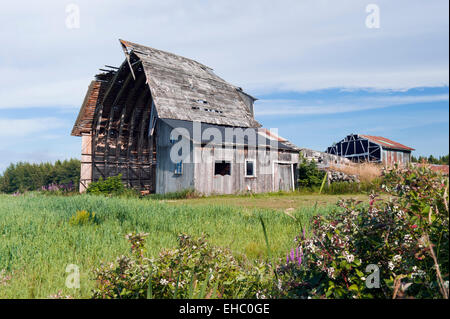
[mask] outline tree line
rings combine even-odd
[[[36,164],[21,162],[14,164],[10,164],[9,166],[0,177],[0,192],[7,193],[12,193],[38,190],[51,185],[64,185],[75,190],[78,189],[81,165],[79,160],[75,159],[68,160],[60,161],[59,160],[54,163],[44,163]]]
[[[428,156],[430,157],[420,156],[418,157],[412,156],[411,159],[412,162],[420,163],[425,161],[426,163],[431,164],[445,165],[449,165],[449,154],[443,156],[439,156],[438,158],[436,158],[432,155]]]

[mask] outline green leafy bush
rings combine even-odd
[[[125,194],[126,190],[122,182],[122,176],[120,173],[118,176],[108,177],[105,181],[101,176],[98,181],[90,183],[86,192],[89,194],[99,195],[103,194],[104,195],[118,195]]]
[[[272,285],[272,279],[270,275],[270,266],[264,263],[256,265],[236,260],[228,250],[210,246],[204,237],[193,239],[185,234],[178,237],[179,245],[177,249],[162,251],[156,259],[149,259],[144,257],[145,253],[144,242],[147,234],[133,234],[126,235],[132,246],[130,256],[120,256],[115,263],[103,264],[93,272],[98,285],[93,294],[93,298],[234,298],[253,298],[266,296],[269,289]]]
[[[280,283],[277,291],[281,297],[300,298],[398,298],[402,297],[425,298],[448,298],[449,225],[448,220],[448,179],[427,169],[408,168],[403,170],[396,169],[385,174],[384,190],[396,197],[389,201],[378,200],[376,195],[370,195],[369,206],[351,200],[338,203],[344,210],[334,212],[327,216],[316,216],[313,222],[311,234],[307,239],[303,233],[296,239],[297,245],[288,256],[285,263],[276,269]],[[380,288],[368,288],[365,283],[369,274],[365,268],[372,264],[380,268]]]
[[[305,187],[309,188],[320,187],[323,179],[325,175],[325,172],[318,169],[316,163],[313,161],[308,161],[305,159],[301,159],[297,169],[298,173],[298,183],[299,187]]]

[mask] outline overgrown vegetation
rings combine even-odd
[[[271,267],[267,264],[262,262],[255,265],[244,259],[236,259],[229,250],[215,247],[210,245],[203,236],[195,239],[183,234],[178,236],[178,247],[175,249],[163,250],[156,259],[145,258],[145,237],[149,234],[139,233],[140,234],[131,233],[126,236],[131,245],[131,256],[120,256],[115,262],[104,264],[93,272],[97,285],[93,293],[93,298],[175,298],[256,298],[267,294],[273,284]]]
[[[385,171],[381,180],[357,183],[334,183],[324,187],[324,177],[320,182],[322,192],[336,194],[378,191],[387,193],[380,198],[372,192],[367,203],[349,199],[340,201],[335,207],[317,206],[318,198],[307,207],[276,210],[235,207],[214,204],[214,199],[203,206],[169,205],[155,199],[181,199],[197,197],[194,191],[187,191],[166,195],[150,195],[146,201],[138,199],[139,194],[125,189],[119,176],[92,183],[88,195],[70,196],[44,196],[39,192],[28,192],[20,196],[0,195],[0,298],[73,297],[122,298],[448,298],[449,239],[448,178],[425,167],[412,167]],[[81,288],[77,290],[65,289],[66,267],[70,264],[79,265],[81,272]],[[247,195],[254,201],[302,195],[282,194]],[[379,288],[369,288],[367,283],[372,284],[374,268],[379,269]],[[122,255],[127,249],[124,234],[133,247],[129,256]],[[318,168],[306,163],[304,169],[314,171]],[[319,185],[310,178],[311,186],[312,190]],[[102,260],[116,260],[107,265]]]
[[[308,161],[302,157],[298,166],[298,186],[301,188],[308,188],[312,189],[320,187],[323,179],[326,173],[318,169],[317,164],[313,161]]]
[[[101,261],[114,261],[117,257],[129,251],[129,245],[123,236],[133,232],[142,232],[149,233],[145,243],[145,258],[156,258],[162,250],[169,250],[178,248],[177,234],[186,233],[196,238],[203,234],[207,235],[209,244],[215,247],[227,247],[234,257],[239,260],[245,258],[252,262],[266,258],[266,246],[259,219],[261,215],[265,220],[273,257],[272,262],[282,257],[292,244],[292,239],[298,231],[298,224],[294,222],[293,218],[280,211],[264,208],[231,207],[225,204],[215,204],[213,199],[208,205],[193,206],[188,203],[179,205],[153,200],[144,200],[136,198],[96,196],[90,195],[64,196],[46,196],[39,193],[28,192],[19,196],[0,194],[0,271],[7,285],[0,286],[0,298],[46,298],[61,291],[60,296],[71,296],[77,298],[90,298],[95,285],[91,272],[100,265]],[[324,214],[329,211],[328,201],[320,204],[316,213],[309,203],[305,203],[289,213],[307,228],[314,213]],[[65,281],[68,275],[65,271],[69,264],[78,265],[80,272],[80,289],[70,289],[65,286]],[[99,223],[81,223],[72,226],[70,220],[77,212],[84,210],[94,214]],[[276,201],[277,197],[273,195],[270,200]]]
[[[43,190],[66,191],[77,190],[79,182],[80,170],[80,161],[76,159],[61,161],[57,161],[53,164],[49,163],[33,164],[20,162],[16,164],[11,164],[0,177],[0,192],[9,193]]]
[[[448,179],[425,168],[410,168],[402,170],[396,169],[386,173],[383,189],[395,197],[389,201],[377,200],[376,196],[372,194],[368,207],[352,200],[339,202],[344,211],[336,211],[329,215],[315,217],[312,226],[312,235],[300,234],[296,239],[297,244],[290,257],[277,271],[282,284],[280,289],[282,296],[293,298],[448,298],[449,226],[448,191]],[[369,265],[374,265],[379,271],[380,284],[378,289],[368,289],[367,280],[371,272],[367,273]]]
[[[96,216],[95,212],[89,212],[85,210],[80,210],[82,211],[77,211],[69,220],[69,224],[70,224],[74,226],[79,226],[97,224],[99,223],[99,220]]]
[[[98,181],[90,183],[87,189],[87,194],[100,195],[123,195],[126,191],[126,189],[122,182],[122,176],[120,173],[118,176],[114,176],[108,177],[105,181],[101,176]]]
[[[379,190],[381,185],[381,180],[374,180],[370,182],[364,181],[358,182],[334,182],[329,185],[325,185],[325,186],[322,192],[324,194],[332,195],[353,194],[363,193],[364,194],[368,194],[371,192]]]
[[[343,172],[343,173],[351,175],[357,175],[360,180],[360,183],[352,182],[335,182],[324,185],[322,192],[324,194],[338,195],[339,194],[349,194],[368,193],[379,189],[381,185],[381,168],[373,164],[359,164],[354,166],[350,165],[337,167],[331,167],[330,169]],[[325,171],[319,169],[317,165],[314,161],[309,161],[301,157],[298,167],[298,183],[299,191],[303,193],[316,193],[318,192],[326,173]]]
[[[356,175],[361,182],[369,183],[376,182],[381,178],[383,170],[382,164],[374,163],[370,163],[364,162],[366,163],[352,163],[343,165],[335,166],[330,166],[330,170],[341,172],[348,175]]]

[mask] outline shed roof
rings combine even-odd
[[[411,151],[416,150],[412,148],[399,143],[386,138],[380,136],[376,136],[366,135],[359,134],[359,136],[367,139],[382,146],[384,148],[400,150],[401,150]]]
[[[128,60],[132,54],[141,60],[150,90],[152,95],[159,118],[202,122],[206,123],[239,127],[257,127],[261,126],[254,118],[249,109],[238,93],[241,89],[227,82],[214,74],[212,69],[196,61],[170,53],[120,39],[120,41]]]

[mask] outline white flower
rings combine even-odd
[[[343,254],[348,263],[352,263],[353,262],[355,258],[354,255],[350,254],[346,251],[345,250]]]
[[[262,291],[258,291],[256,294],[256,298],[259,299],[266,299],[266,296],[265,295],[260,292]]]
[[[419,270],[417,266],[415,266],[414,265],[413,270],[415,272],[411,273],[411,278],[414,279],[416,277],[422,277],[426,275],[426,272],[420,269]]]
[[[278,281],[277,288],[280,290],[282,290],[282,281],[279,279]]]
[[[388,267],[391,271],[392,270],[395,268],[394,264],[390,261],[388,263]]]
[[[163,278],[163,279],[160,280],[160,284],[162,285],[166,285],[170,282],[169,281]]]
[[[393,262],[395,263],[399,263],[402,259],[401,255],[395,255],[393,258]]]
[[[332,267],[331,267],[327,269],[328,276],[333,279],[334,279],[334,277],[335,269]]]

